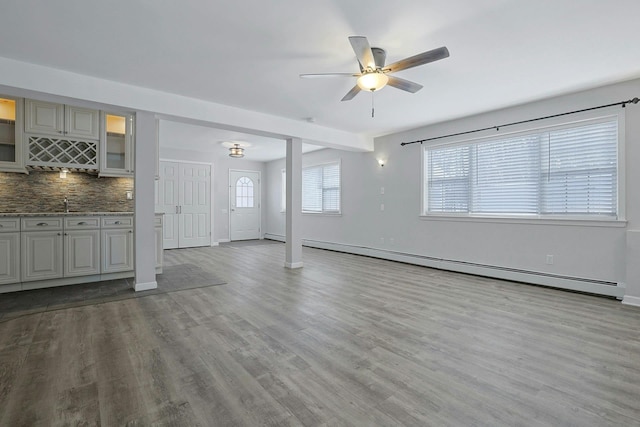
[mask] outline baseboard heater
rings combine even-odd
[[[335,243],[313,240],[303,239],[303,246],[359,255],[417,265],[438,269],[525,283],[564,289],[620,298],[624,297],[624,287],[614,282],[610,282],[597,280],[571,277],[531,271],[438,258],[420,255],[353,245]],[[285,236],[267,233],[264,237],[266,239],[284,242]]]

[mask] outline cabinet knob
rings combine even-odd
[[[57,233],[58,236],[61,236],[61,233]]]
[[[68,236],[68,233],[64,233],[65,236]]]
[[[127,232],[131,233],[134,231],[130,230]]]

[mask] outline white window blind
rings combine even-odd
[[[426,186],[425,213],[515,214],[520,215],[601,215],[611,217],[617,217],[618,121],[614,118],[587,124],[533,132],[515,136],[442,147],[425,148]]]
[[[302,173],[302,208],[303,212],[313,212],[320,213],[324,212],[331,213],[336,213],[340,212],[340,165],[337,161],[336,163],[327,164],[303,168]]]

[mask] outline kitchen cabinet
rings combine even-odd
[[[102,224],[101,238],[102,244],[102,254],[101,269],[102,273],[112,273],[130,271],[134,269],[133,258],[133,217],[102,217]]]
[[[27,173],[24,164],[23,135],[22,131],[24,118],[23,111],[23,99],[0,95],[0,171],[7,172],[18,172]]]
[[[63,247],[62,218],[40,217],[22,218],[21,230],[21,246],[22,282],[60,278],[63,277]]]
[[[133,135],[134,119],[133,115],[120,113],[101,112],[102,129],[102,134],[100,148],[100,169],[99,176],[124,177],[129,177],[133,176],[134,168],[134,158]]]
[[[156,214],[154,221],[155,242],[156,264],[156,273],[162,273],[163,265],[163,214]]]
[[[0,287],[7,289],[8,285],[14,285],[12,290],[18,290],[20,279],[20,223],[19,218],[0,218]]]
[[[65,218],[64,231],[64,277],[84,276],[89,275],[100,274],[100,217],[75,217],[73,218]]]
[[[58,137],[63,136],[67,138],[76,138],[84,140],[89,139],[95,140],[99,139],[99,111],[91,109],[60,104],[34,100],[27,100],[25,106],[25,133],[32,133],[50,135]]]

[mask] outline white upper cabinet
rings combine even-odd
[[[133,146],[133,115],[120,113],[101,112],[101,117],[103,125],[100,156],[100,171],[99,176],[105,176],[128,177],[133,176],[134,165],[133,154],[134,151]]]
[[[24,156],[22,132],[23,124],[23,99],[0,95],[0,171],[9,172],[26,172],[24,165]]]
[[[99,138],[99,111],[90,109],[69,106],[65,106],[65,135],[71,137],[97,139]]]
[[[96,140],[99,139],[99,111],[90,109],[34,100],[27,100],[25,107],[25,132],[71,138],[90,139]]]

